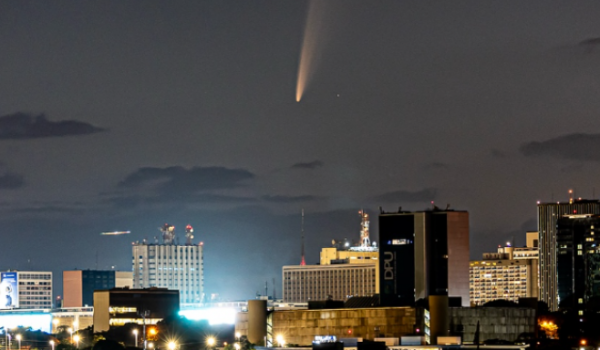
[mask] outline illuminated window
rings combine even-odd
[[[579,298],[578,301],[579,304],[582,304],[583,303],[583,299],[581,298]]]

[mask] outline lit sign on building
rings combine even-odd
[[[332,343],[337,341],[337,340],[336,336],[330,335],[326,335],[320,336],[318,335],[314,337],[314,343],[320,344],[321,343]]]
[[[19,307],[18,290],[18,278],[16,272],[2,272],[0,279],[0,309],[10,309]]]

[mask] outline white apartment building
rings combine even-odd
[[[53,299],[52,288],[52,272],[44,271],[9,271],[0,273],[0,309],[48,309],[52,308]]]
[[[290,303],[306,302],[313,300],[324,300],[331,298],[334,300],[346,300],[353,296],[371,296],[377,293],[378,288],[377,283],[377,274],[378,268],[376,260],[374,262],[357,264],[304,265],[283,266],[282,270],[283,288],[283,301]]]
[[[203,247],[201,243],[197,245],[147,244],[136,244],[132,245],[133,265],[133,289],[156,287],[180,290],[180,304],[187,304],[199,303],[203,301]]]
[[[471,261],[469,269],[470,298],[472,305],[482,305],[490,301],[502,299],[517,302],[519,298],[538,297],[539,289],[539,250],[537,246],[537,232],[527,232],[527,247],[517,248],[509,246],[499,247],[497,253],[483,253],[483,260]]]

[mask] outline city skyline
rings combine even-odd
[[[471,260],[514,237],[518,246],[525,245],[525,231],[537,229],[537,202],[568,201],[568,189],[575,190],[575,197],[596,198],[596,174],[600,169],[600,127],[597,78],[600,73],[600,25],[596,18],[600,4],[588,0],[569,7],[558,1],[484,3],[472,0],[456,5],[445,2],[331,1],[319,8],[320,17],[310,17],[310,2],[126,2],[114,1],[65,3],[23,1],[0,3],[0,73],[0,223],[6,248],[0,256],[1,269],[50,270],[58,277],[62,271],[77,268],[131,270],[131,241],[153,240],[163,222],[174,224],[182,243],[185,224],[194,226],[194,243],[204,242],[206,294],[219,293],[226,299],[250,298],[274,277],[281,286],[281,266],[300,264],[301,209],[305,210],[306,264],[318,262],[319,250],[335,239],[360,237],[359,209],[364,209],[374,218],[379,209],[420,211],[435,205],[470,212]],[[304,47],[313,51],[298,79]],[[378,224],[372,219],[372,240],[377,241]],[[101,235],[101,232],[131,232],[123,235]]]

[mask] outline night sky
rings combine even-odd
[[[566,200],[571,187],[579,197],[600,196],[600,2],[596,1],[327,1],[318,8],[319,25],[313,27],[310,78],[300,102],[296,102],[296,83],[310,3],[302,1],[1,1],[0,8],[0,269],[53,270],[57,294],[62,291],[61,270],[78,268],[131,270],[131,242],[160,235],[158,227],[167,222],[176,226],[181,243],[186,223],[195,226],[196,242],[205,242],[205,291],[230,299],[250,298],[274,277],[281,296],[281,266],[300,262],[300,211],[304,207],[307,263],[316,263],[320,248],[339,238],[359,239],[360,208],[371,214],[373,239],[377,241],[376,216],[380,205],[386,210],[422,210],[435,205],[470,211],[472,259],[515,237],[517,246],[525,244],[525,230],[536,230],[536,201]],[[129,236],[100,236],[101,231],[132,230]]]

